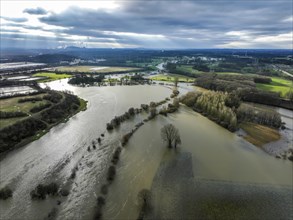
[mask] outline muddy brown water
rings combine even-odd
[[[88,108],[85,112],[81,112],[69,119],[67,123],[56,126],[40,139],[8,154],[0,163],[0,189],[8,184],[14,191],[13,198],[0,202],[0,219],[43,219],[55,206],[57,210],[56,219],[92,219],[95,208],[97,195],[100,195],[100,186],[105,183],[104,174],[113,151],[119,144],[119,138],[136,124],[148,116],[142,114],[123,124],[118,130],[108,133],[105,129],[105,125],[116,115],[122,114],[130,107],[138,107],[143,103],[148,103],[152,101],[159,101],[170,95],[171,90],[161,86],[135,86],[97,87],[80,88],[67,85],[67,79],[48,83],[52,89],[62,90],[67,89],[88,101]],[[174,152],[167,149],[161,139],[160,134],[161,127],[168,123],[176,124],[181,134],[182,144],[178,150],[189,155],[189,164],[182,167],[192,167],[190,187],[198,180],[219,181],[232,183],[267,185],[277,188],[285,188],[292,187],[292,163],[274,158],[200,115],[182,106],[179,112],[166,117],[160,116],[144,125],[135,133],[121,153],[121,158],[117,165],[117,175],[115,181],[110,185],[103,213],[104,219],[136,219],[139,212],[137,201],[137,193],[144,188],[149,189],[166,198],[169,193],[158,187],[164,162],[173,165]],[[35,201],[30,199],[30,191],[40,183],[47,183],[51,181],[57,181],[61,186],[70,189],[69,197],[51,197],[43,201]],[[105,134],[102,143],[96,150],[87,151],[87,147],[103,133]],[[77,165],[78,169],[75,180],[69,180],[70,172]],[[169,202],[162,203],[157,200],[153,204],[164,206],[162,210],[170,209]],[[179,191],[174,190],[174,198],[181,198]],[[176,182],[176,170],[175,175],[169,177]],[[174,209],[179,216],[181,209]],[[161,214],[154,210],[153,215]],[[61,201],[60,205],[56,204],[57,200]]]

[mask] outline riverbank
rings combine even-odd
[[[37,140],[50,131],[51,128],[61,123],[66,123],[69,119],[71,117],[81,111],[85,111],[87,107],[87,101],[80,98],[71,94],[50,91],[45,97],[48,103],[50,99],[50,107],[40,111],[34,114],[30,114],[29,116],[1,129],[1,143],[5,143],[5,146],[1,147],[0,159],[4,157],[6,153],[10,151],[28,144],[33,141]]]

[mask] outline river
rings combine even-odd
[[[119,138],[148,115],[141,114],[121,125],[120,129],[110,132],[106,131],[105,126],[114,116],[122,114],[131,107],[138,107],[143,103],[162,100],[170,95],[171,89],[159,85],[100,87],[90,87],[84,88],[69,86],[66,79],[47,83],[52,89],[73,91],[77,95],[88,101],[88,109],[75,115],[67,122],[54,127],[45,135],[38,140],[8,154],[0,163],[0,188],[7,185],[13,189],[13,198],[0,202],[0,219],[43,219],[55,207],[57,211],[57,219],[92,219],[101,185],[105,183],[105,171],[113,151],[119,144]],[[178,150],[184,155],[189,154],[188,159],[193,181],[205,180],[239,183],[244,185],[259,184],[269,185],[273,188],[292,188],[292,163],[288,161],[278,160],[269,155],[200,115],[182,106],[179,112],[166,117],[160,116],[142,126],[133,136],[122,152],[121,159],[117,165],[117,178],[110,186],[103,211],[104,219],[136,219],[139,212],[136,199],[137,193],[144,188],[150,189],[154,192],[164,192],[158,184],[162,181],[159,174],[164,171],[164,161],[172,165],[174,158],[174,152],[167,149],[160,137],[160,130],[163,125],[169,123],[176,124],[181,134],[182,144]],[[30,192],[40,183],[47,183],[55,181],[70,191],[69,197],[60,198],[49,198],[43,201],[30,200]],[[106,134],[101,143],[96,150],[87,151],[87,147],[102,134]],[[78,169],[75,180],[68,179],[72,169],[78,165]],[[155,209],[151,215],[160,216]],[[167,210],[170,206],[166,205],[162,210]],[[292,205],[292,200],[287,201],[288,205]],[[57,205],[59,199],[61,204]]]

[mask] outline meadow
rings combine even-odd
[[[184,76],[175,74],[170,74],[166,75],[160,74],[158,75],[157,75],[150,77],[152,80],[161,81],[166,81],[173,82],[176,76],[177,78],[178,76],[178,81],[181,82],[194,82],[195,79],[191,77]]]
[[[35,77],[45,77],[43,78],[38,80],[38,82],[47,82],[57,80],[68,78],[72,77],[72,75],[68,74],[59,74],[48,72],[39,72],[41,73],[37,73],[32,76]]]
[[[37,106],[44,105],[50,102],[46,101],[48,100],[36,101],[35,102],[31,101],[19,103],[19,99],[28,98],[42,98],[42,97],[47,94],[39,94],[37,95],[28,96],[20,97],[15,97],[11,98],[3,99],[0,100],[0,111],[5,112],[23,112],[29,114],[27,115],[31,115],[33,114],[29,111],[33,108]],[[27,116],[22,116],[24,117],[19,117],[9,118],[5,119],[1,118],[0,129],[13,124],[23,119],[29,117]]]
[[[257,88],[261,89],[262,90],[275,92],[279,92],[283,98],[284,96],[285,98],[286,93],[289,92],[290,89],[293,89],[293,81],[288,80],[276,77],[271,77],[272,81],[270,84],[264,84],[258,83],[256,84]]]

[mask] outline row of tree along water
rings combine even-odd
[[[184,104],[192,108],[196,111],[201,113],[217,123],[222,126],[234,132],[237,128],[239,123],[245,121],[252,122],[276,128],[279,128],[281,125],[281,118],[279,113],[272,111],[261,109],[256,109],[248,105],[242,104],[239,98],[236,93],[230,93],[207,91],[209,92],[190,92],[180,98],[180,101]]]

